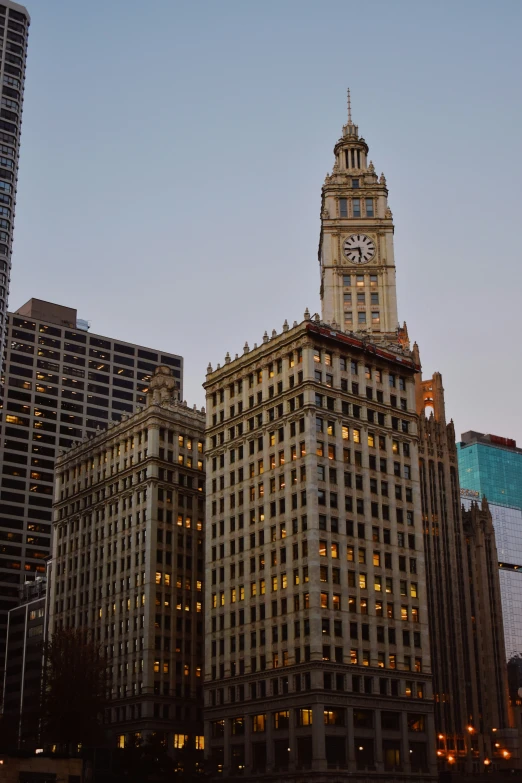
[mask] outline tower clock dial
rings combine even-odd
[[[343,250],[345,256],[351,263],[358,264],[366,264],[374,258],[376,250],[375,243],[371,238],[364,234],[353,234],[344,241]]]

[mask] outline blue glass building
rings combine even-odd
[[[509,439],[470,431],[463,434],[457,446],[462,502],[468,508],[473,499],[478,500],[485,495],[489,504],[495,530],[500,569],[500,581],[506,650],[508,660],[516,653],[522,654],[522,449],[516,447],[516,441]]]

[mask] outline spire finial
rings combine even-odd
[[[352,124],[351,107],[351,101],[350,88],[348,88],[347,91],[347,99],[348,119],[348,124]]]

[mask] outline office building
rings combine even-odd
[[[69,447],[135,410],[136,406],[144,404],[151,376],[158,364],[169,365],[174,373],[177,395],[182,393],[183,360],[179,356],[90,333],[77,318],[76,310],[32,298],[27,304],[9,315],[8,340],[5,363],[3,408],[0,426],[0,461],[2,468],[0,484],[0,662],[3,669],[7,612],[17,604],[19,588],[28,577],[45,573],[45,560],[50,553],[54,464],[58,449]]]
[[[512,730],[508,708],[507,684],[495,537],[488,505],[474,505],[466,512],[461,508],[458,471],[458,462],[453,423],[446,424],[444,394],[440,373],[424,381],[420,372],[416,375],[417,409],[419,416],[419,436],[420,476],[428,593],[428,613],[430,629],[438,765],[441,771],[482,772],[486,767],[493,770],[520,765],[517,733]],[[414,346],[415,363],[420,367],[418,348]]]
[[[2,83],[2,92],[0,112],[0,356],[4,356],[4,351],[7,325],[7,305],[10,280],[18,170],[27,48],[30,17],[25,7],[9,0],[3,0],[0,4],[0,75]]]
[[[41,710],[43,647],[46,634],[47,604],[47,580],[45,576],[38,576],[34,579],[26,582],[20,590],[20,605],[10,610],[8,616],[5,672],[4,677],[4,696],[2,708],[3,726],[3,745],[32,752],[41,745],[39,741]]]
[[[516,440],[472,431],[461,434],[461,440],[457,445],[458,461],[463,504],[468,508],[474,499],[479,502],[482,497],[486,497],[492,515],[496,538],[498,553],[506,654],[508,659],[522,655],[522,449],[516,447]]]
[[[334,149],[335,163],[323,186],[319,248],[322,314],[264,336],[262,344],[207,371],[207,398],[207,603],[205,683],[206,751],[213,773],[279,781],[308,769],[321,782],[335,769],[339,780],[367,781],[392,775],[395,781],[429,779],[442,771],[474,772],[519,765],[518,739],[508,717],[502,640],[494,532],[487,506],[461,511],[453,427],[445,423],[441,376],[422,382],[418,347],[411,352],[406,324],[398,325],[392,219],[386,181],[368,160],[368,146],[353,122],[348,97],[348,121]]]
[[[330,769],[342,770],[342,777],[363,781],[392,774],[399,783],[414,774],[430,780],[437,772],[418,456],[418,431],[414,377],[417,369],[408,345],[406,329],[399,327],[396,306],[392,219],[384,176],[378,179],[349,107],[348,122],[336,147],[334,168],[323,185],[319,250],[322,316],[306,313],[303,322],[265,336],[261,344],[214,369],[209,365],[205,386],[207,397],[207,508],[206,569],[208,574],[205,666],[206,752],[215,773],[276,781],[312,769],[315,781],[327,780]]]
[[[313,770],[314,780],[327,780],[328,769],[339,768],[356,781],[392,773],[398,782],[415,772],[430,780],[435,771],[435,746],[428,623],[418,462],[418,436],[414,380],[415,364],[407,352],[386,350],[335,329],[307,313],[303,322],[263,340],[261,345],[213,370],[210,366],[205,385],[207,396],[207,513],[209,520],[206,542],[206,646],[205,665],[206,745],[211,764],[226,777],[243,772],[248,780],[274,779],[303,770]]]
[[[56,475],[49,634],[61,627],[90,628],[96,641],[103,645],[109,662],[111,699],[105,717],[108,738],[115,748],[155,733],[171,751],[203,748],[202,715],[204,524],[204,414],[177,401],[176,381],[168,367],[159,367],[151,379],[145,407],[132,416],[124,415],[121,422],[77,445],[57,458]]]

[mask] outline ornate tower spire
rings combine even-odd
[[[373,164],[368,158],[369,148],[352,119],[351,92],[347,89],[347,123],[343,126],[342,135],[334,147],[335,160],[331,176],[327,175],[322,191],[321,226],[319,253],[321,282],[322,317],[327,323],[335,322],[347,331],[372,334],[377,341],[396,342],[399,346],[393,243],[393,222],[387,199],[388,192],[384,176],[377,177]]]

